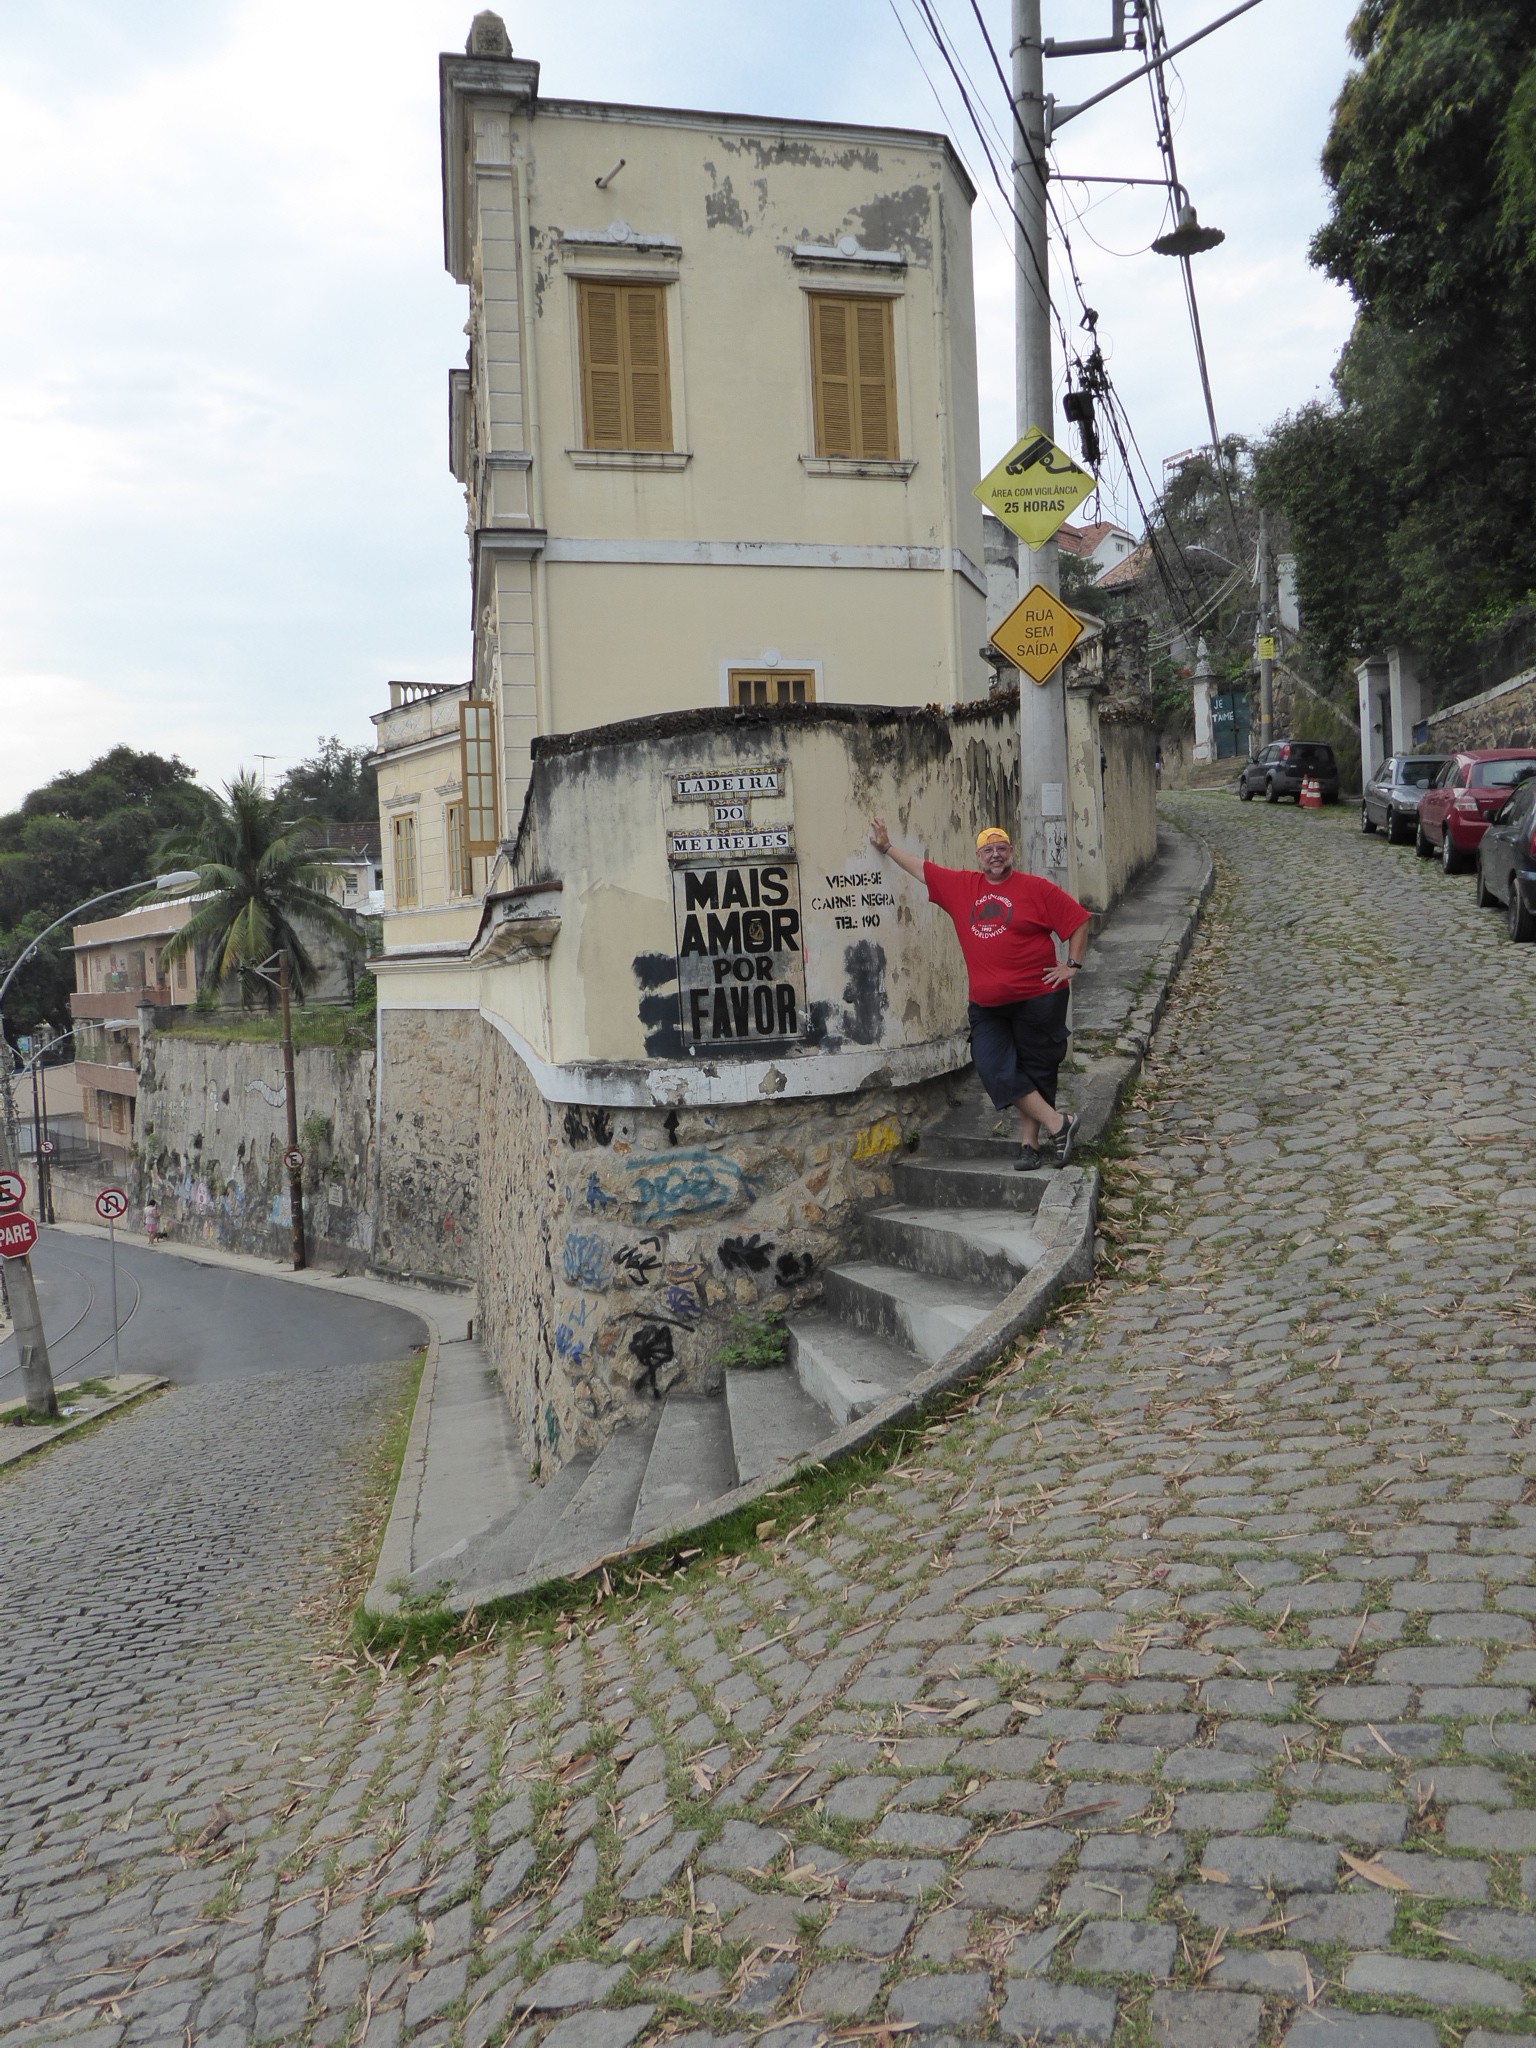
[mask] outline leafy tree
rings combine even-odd
[[[0,817],[0,975],[38,933],[82,900],[153,875],[156,843],[169,828],[194,820],[206,800],[185,763],[119,744],[81,770],[64,773],[28,795],[18,810]],[[68,924],[47,941],[13,984],[6,1001],[6,1028],[14,1035],[42,1019],[67,1024],[74,971],[68,948],[73,934]]]
[[[1455,667],[1458,648],[1536,592],[1536,10],[1522,0],[1366,0],[1350,28],[1358,65],[1341,90],[1322,162],[1333,196],[1331,215],[1314,240],[1313,261],[1352,290],[1359,308],[1354,329],[1334,374],[1335,399],[1280,421],[1258,457],[1259,491],[1290,516],[1308,638],[1335,669],[1382,641],[1413,640],[1434,651],[1442,674]]]
[[[377,770],[368,762],[369,748],[344,746],[338,736],[320,737],[318,754],[292,767],[281,780],[275,794],[288,814],[336,822],[378,822]]]
[[[264,793],[256,776],[246,773],[227,785],[224,798],[211,797],[199,825],[167,834],[159,849],[164,865],[196,869],[198,878],[186,893],[204,898],[163,950],[171,961],[193,950],[220,981],[238,977],[246,1002],[259,992],[270,1006],[274,991],[256,972],[278,950],[286,950],[293,994],[301,1002],[318,973],[305,938],[305,930],[323,932],[350,953],[361,952],[363,942],[355,925],[325,891],[335,872],[318,851],[315,826],[287,819],[278,801]]]

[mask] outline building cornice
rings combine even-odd
[[[469,283],[468,214],[468,184],[470,175],[469,116],[473,104],[499,105],[510,115],[528,107],[536,100],[540,71],[538,62],[514,58],[485,58],[443,53],[439,58],[441,139],[443,176],[445,266],[458,283]]]

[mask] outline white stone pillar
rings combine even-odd
[[[1417,651],[1411,647],[1393,646],[1387,654],[1392,735],[1391,746],[1393,752],[1408,752],[1414,745],[1414,730],[1429,714],[1429,692],[1421,675]]]
[[[1370,781],[1389,751],[1382,710],[1382,696],[1387,683],[1388,663],[1383,656],[1370,656],[1356,667],[1363,780]]]

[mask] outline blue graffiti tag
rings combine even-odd
[[[668,1309],[682,1324],[694,1323],[704,1314],[707,1303],[703,1266],[695,1263],[669,1262],[665,1270],[664,1300]]]
[[[734,1161],[697,1147],[658,1157],[643,1158],[630,1161],[640,1222],[663,1222],[684,1213],[709,1213],[726,1209],[752,1194],[755,1185]]]
[[[564,1316],[555,1331],[555,1349],[558,1356],[575,1366],[581,1363],[587,1352],[587,1338],[583,1335],[588,1319],[589,1304],[583,1297],[576,1305],[567,1307]]]
[[[593,1234],[573,1232],[566,1237],[563,1254],[565,1276],[570,1286],[603,1289],[610,1285],[613,1277],[613,1259],[611,1249],[605,1240]]]
[[[596,1170],[592,1170],[588,1176],[585,1200],[589,1212],[598,1213],[604,1212],[617,1206],[617,1197],[610,1194],[602,1187]]]

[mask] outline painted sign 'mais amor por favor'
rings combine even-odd
[[[682,1037],[689,1051],[749,1048],[801,1038],[806,1028],[805,973],[797,867],[792,862],[726,861],[673,868]]]

